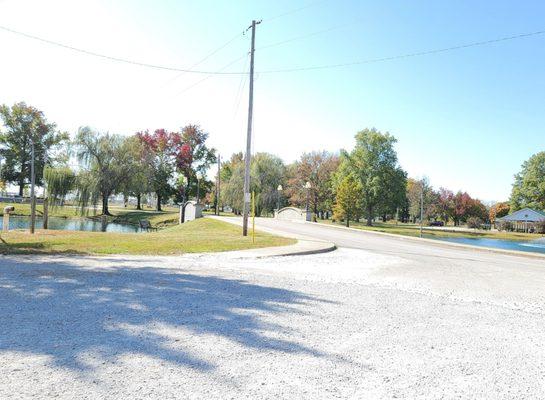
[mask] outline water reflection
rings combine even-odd
[[[129,233],[134,233],[142,231],[139,226],[94,220],[86,218],[67,218],[49,217],[49,229],[56,230],[83,231]],[[9,225],[10,229],[29,229],[30,223],[30,217],[15,216],[11,216]],[[36,229],[43,229],[43,219],[37,216],[36,221]],[[1,217],[0,220],[0,229],[3,229],[3,222]]]

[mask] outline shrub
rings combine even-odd
[[[469,217],[467,220],[467,224],[468,228],[474,229],[478,229],[482,227],[481,226],[483,222],[480,218],[476,217]]]
[[[534,224],[535,233],[541,234],[545,234],[545,221],[539,221]]]
[[[514,229],[514,227],[512,223],[508,221],[500,221],[497,225],[497,229],[500,231],[513,231]]]

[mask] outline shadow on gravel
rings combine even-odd
[[[323,354],[292,341],[270,338],[272,332],[290,333],[288,328],[266,322],[259,314],[298,313],[298,305],[322,301],[294,291],[249,284],[243,281],[188,274],[181,271],[151,267],[82,268],[60,259],[39,259],[26,258],[16,261],[12,258],[0,258],[0,352],[10,351],[49,356],[55,365],[77,370],[90,370],[104,361],[113,362],[122,355],[140,354],[203,371],[213,370],[215,366],[193,353],[187,336],[194,341],[196,335],[213,335],[229,339],[249,348],[295,353],[303,352],[320,358]],[[164,328],[169,329],[169,337],[157,331]]]

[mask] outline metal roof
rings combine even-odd
[[[503,221],[529,222],[545,221],[545,212],[531,209],[532,208],[523,208],[523,209],[516,211],[513,213],[496,220]]]

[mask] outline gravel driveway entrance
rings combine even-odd
[[[434,271],[421,267],[412,259],[357,250],[344,249],[321,255],[255,260],[227,260],[220,255],[173,258],[118,257],[102,258],[76,257],[0,257],[0,399],[102,399],[210,399],[245,398],[249,399],[388,398],[424,399],[477,398],[504,399],[545,397],[544,299],[537,288],[544,287],[545,270],[517,268],[501,269],[479,262],[454,268],[453,261],[439,260]]]

